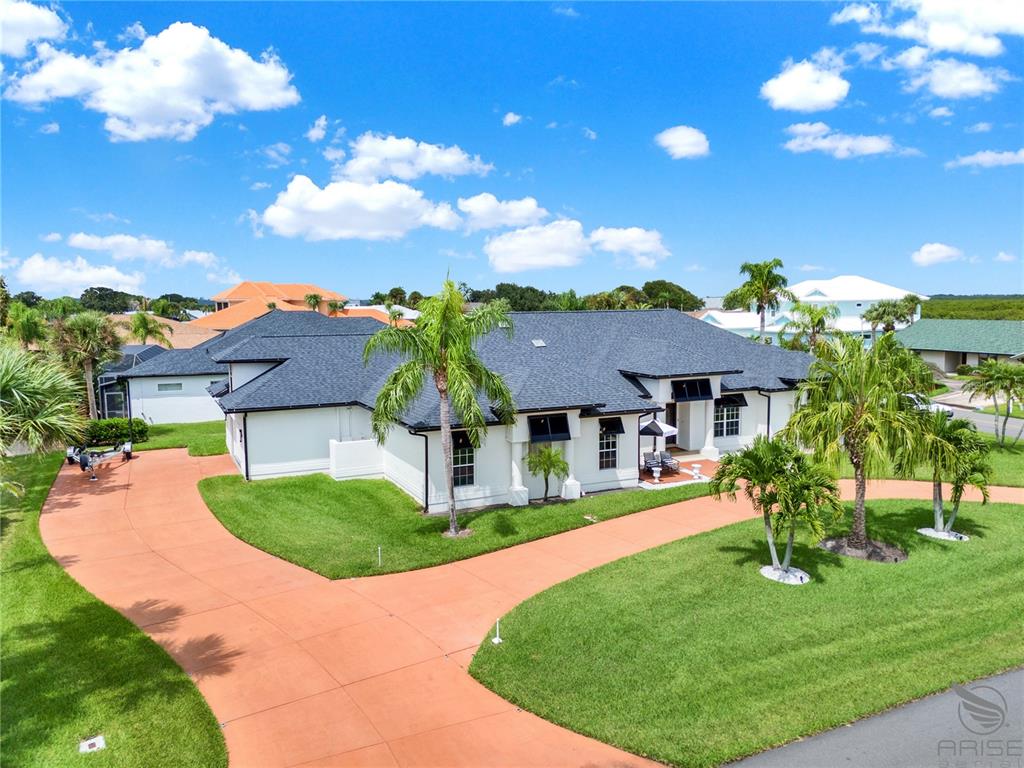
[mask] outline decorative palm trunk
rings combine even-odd
[[[1000,428],[998,408],[998,401],[996,395],[993,394],[992,400],[994,413],[994,431],[996,439],[1002,446],[1003,441],[1000,437]],[[1009,407],[1006,412],[1009,413]]]
[[[88,410],[90,418],[94,420],[98,418],[95,395],[93,377],[93,365],[91,359],[87,359],[84,363],[84,373],[88,403]]]
[[[949,519],[943,529],[946,532],[950,532],[952,529],[955,520],[959,510],[960,502],[959,500],[954,503],[951,515]]]
[[[1000,445],[1005,445],[1007,432],[1008,422],[1011,412],[1013,400],[1012,396],[1007,398],[1005,415],[1003,419],[1001,435],[999,438],[1000,442]]]
[[[549,497],[549,479],[550,475],[545,473],[544,478],[544,501],[547,501]]]
[[[439,394],[440,406],[439,410],[441,433],[441,445],[445,468],[445,476],[449,502],[449,533],[454,536],[458,534],[459,530],[454,493],[452,438],[450,411],[450,405],[447,387],[447,381],[443,374],[437,373],[434,378]]]
[[[785,573],[789,571],[794,544],[796,526],[795,521],[791,523],[788,535],[786,551],[784,557],[781,568]]]
[[[944,513],[942,493],[942,485],[941,480],[933,479],[933,502],[934,530],[939,531],[943,529],[943,521]]]
[[[766,321],[766,307],[762,305],[758,309],[760,317],[760,328],[759,337],[763,339],[765,333]]]
[[[768,545],[773,567],[779,569],[780,565],[775,544],[770,517],[770,515],[767,509],[762,509],[766,538]]]
[[[855,483],[855,500],[852,527],[847,539],[849,547],[856,549],[866,549],[867,545],[866,523],[865,514],[866,480],[863,464],[859,455],[851,453],[850,458],[854,469]]]

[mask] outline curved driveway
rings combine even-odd
[[[647,764],[644,760],[561,728],[517,708],[478,684],[465,671],[477,646],[495,620],[527,597],[590,568],[673,540],[751,517],[749,505],[701,498],[660,507],[459,562],[401,574],[332,581],[260,551],[234,538],[207,509],[196,487],[202,477],[236,472],[229,457],[191,458],[184,449],[140,453],[130,463],[105,465],[93,484],[75,467],[64,467],[51,490],[40,519],[41,536],[52,554],[80,584],[140,626],[189,673],[223,726],[232,766],[244,768],[267,766],[630,766]],[[930,484],[886,480],[869,486],[871,497],[931,499]],[[992,489],[993,501],[1024,503],[1024,489]]]

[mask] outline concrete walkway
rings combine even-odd
[[[236,472],[229,457],[191,458],[184,449],[140,453],[130,463],[105,465],[93,484],[75,467],[65,467],[52,488],[40,519],[41,536],[52,554],[81,585],[139,625],[190,674],[223,726],[232,766],[248,768],[266,766],[640,766],[646,761],[522,712],[474,681],[465,671],[476,648],[495,619],[529,596],[595,566],[683,537],[748,518],[753,512],[745,502],[727,503],[700,498],[642,512],[460,562],[402,574],[332,581],[265,553],[234,538],[207,509],[195,485],[202,477]],[[930,499],[929,484],[887,481],[870,485],[871,496]],[[1024,489],[992,489],[992,500],[1024,503]],[[843,481],[843,494],[852,495],[851,482]]]

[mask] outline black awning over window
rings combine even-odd
[[[568,423],[568,418],[566,414],[552,414],[540,416],[528,416],[528,423],[531,443],[565,441],[571,439]]]
[[[601,434],[625,434],[625,430],[622,421],[621,417],[609,417],[599,419],[600,431]]]
[[[711,384],[710,379],[692,379],[672,382],[673,397],[676,402],[681,402],[711,400],[712,396]]]
[[[741,392],[736,394],[727,394],[715,399],[714,404],[717,406],[735,406],[746,407],[748,404],[745,397]]]
[[[466,431],[453,431],[452,434],[453,449],[461,449],[472,448],[472,444]]]

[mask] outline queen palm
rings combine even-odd
[[[52,343],[55,350],[70,368],[83,371],[90,418],[97,419],[97,412],[94,388],[94,373],[97,366],[116,358],[121,345],[112,320],[107,316],[97,311],[84,311],[70,316],[54,324]]]
[[[723,300],[723,304],[727,309],[754,306],[760,317],[760,337],[764,337],[767,310],[777,311],[782,300],[795,300],[794,294],[787,289],[788,279],[776,270],[783,268],[783,262],[778,258],[758,263],[743,262],[739,273],[747,275],[747,280],[739,287],[728,293]]]
[[[818,344],[834,332],[834,320],[840,316],[838,306],[834,304],[819,305],[796,301],[791,310],[793,318],[785,323],[779,331],[779,343],[793,349],[814,351]],[[783,343],[783,337],[787,334],[791,335],[788,342]]]
[[[156,342],[170,348],[171,344],[166,334],[174,332],[170,323],[162,322],[155,316],[146,312],[137,312],[132,315],[130,322],[123,323],[128,328],[130,337],[142,344],[147,344],[151,338]]]
[[[81,438],[85,425],[85,420],[80,410],[81,386],[71,374],[54,358],[29,352],[9,343],[0,343],[0,463],[14,443],[24,444],[35,451],[77,443]],[[0,481],[0,486],[5,491],[20,493],[21,487],[12,481]],[[1,475],[9,476],[4,470]]]
[[[305,295],[304,300],[311,310],[318,311],[322,300],[322,296],[316,293],[310,293]]]
[[[813,450],[817,459],[838,470],[844,456],[849,459],[854,471],[855,495],[853,522],[847,543],[851,549],[865,550],[868,542],[865,517],[866,479],[887,472],[893,458],[902,452],[912,451],[919,431],[919,418],[907,394],[926,391],[932,376],[916,357],[897,343],[889,334],[868,349],[857,336],[841,336],[819,346],[807,377],[797,388],[798,407],[783,431],[784,435]]]
[[[418,320],[407,326],[390,325],[370,337],[364,348],[364,364],[380,352],[396,353],[403,360],[386,380],[376,399],[371,421],[373,432],[378,442],[383,443],[393,425],[419,396],[428,377],[432,379],[438,395],[440,434],[448,496],[449,516],[449,535],[455,536],[459,531],[454,492],[452,434],[452,408],[473,446],[479,447],[481,432],[486,429],[486,419],[477,398],[479,393],[483,393],[503,423],[512,423],[516,415],[511,393],[501,376],[489,370],[478,356],[475,345],[479,339],[500,328],[511,337],[513,330],[505,302],[492,302],[467,313],[463,312],[464,298],[453,281],[446,279],[440,293],[421,301]]]
[[[796,448],[791,446],[791,460],[786,471],[777,484],[776,496],[778,512],[773,517],[776,535],[787,530],[787,544],[781,567],[782,572],[789,572],[797,527],[803,525],[808,528],[815,543],[819,542],[825,537],[826,523],[836,523],[841,519],[843,512],[838,485],[834,474],[823,465],[812,460]]]
[[[549,496],[549,480],[552,475],[559,479],[567,477],[570,469],[568,463],[564,458],[562,452],[549,444],[531,451],[527,458],[527,468],[531,474],[544,476],[544,493],[543,500],[547,500]]]
[[[47,326],[44,316],[38,309],[31,308],[20,302],[14,302],[9,306],[7,322],[7,331],[9,335],[20,343],[25,350],[29,349],[32,344],[40,342],[46,338]]]
[[[1018,402],[1024,401],[1024,365],[1017,363],[1011,363],[988,359],[980,365],[972,378],[963,385],[963,391],[971,393],[972,397],[980,395],[991,399],[995,413],[995,435],[1001,446],[1005,444],[1007,427],[1014,399]],[[1000,411],[1000,398],[1004,400],[1005,414]],[[1000,415],[1004,416],[1000,426]]]
[[[972,438],[972,444],[967,450],[963,460],[959,462],[950,480],[951,488],[951,501],[953,505],[952,512],[943,529],[947,533],[951,532],[959,511],[960,505],[964,492],[968,486],[976,488],[982,495],[982,504],[988,503],[989,497],[988,485],[993,471],[988,459],[989,445],[983,438],[976,434]]]

